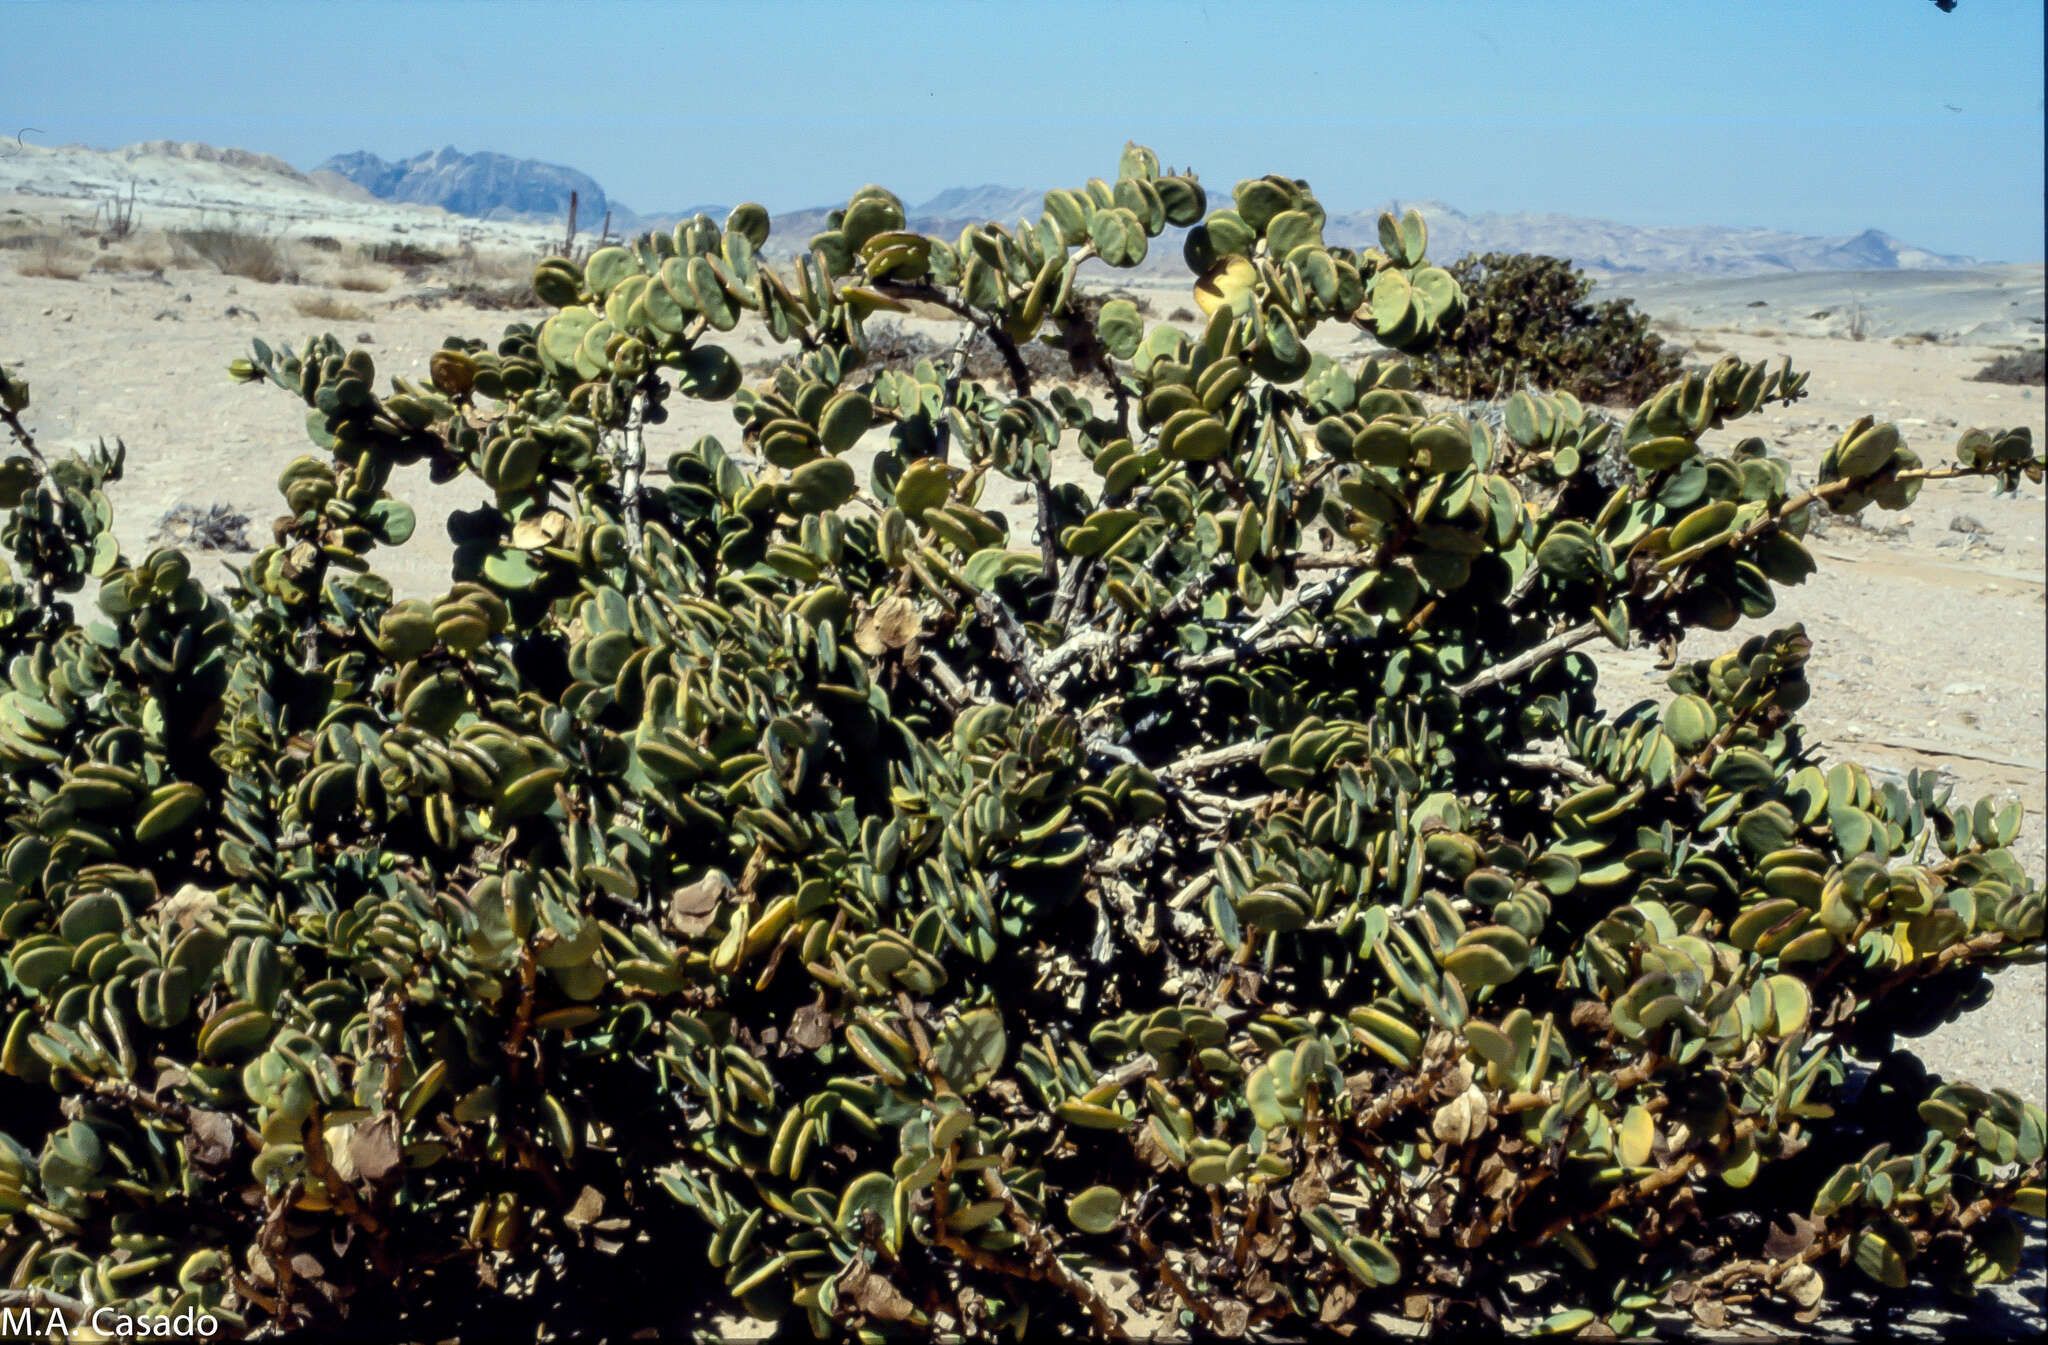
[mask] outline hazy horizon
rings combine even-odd
[[[1691,8],[1389,0],[1338,11],[1277,1],[1259,6],[897,3],[887,7],[418,3],[150,5],[19,0],[5,7],[15,59],[5,132],[45,146],[186,139],[274,154],[302,170],[354,149],[396,160],[448,145],[559,164],[591,175],[614,201],[644,215],[752,198],[780,211],[833,203],[872,180],[917,203],[949,187],[1044,188],[1111,174],[1126,138],[1197,170],[1214,192],[1262,171],[1306,177],[1333,212],[1435,198],[1467,213],[1557,213],[1645,226],[1761,228],[1831,236],[1878,229],[1916,247],[2010,263],[2043,259],[2042,10],[1973,0],[1946,14],[1925,0],[1821,0],[1789,10],[1757,3]],[[275,60],[281,30],[304,35],[287,62]]]

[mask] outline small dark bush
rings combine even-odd
[[[450,260],[449,254],[407,242],[370,245],[364,252],[366,260],[405,268],[443,265]]]
[[[522,280],[500,284],[488,284],[461,282],[451,286],[447,296],[448,302],[483,310],[514,310],[537,309],[545,307],[532,290],[530,282]]]
[[[276,238],[229,228],[210,227],[172,231],[170,236],[175,248],[211,265],[224,274],[268,284],[297,279],[296,275],[288,266]]]
[[[1583,401],[1622,405],[1639,403],[1679,373],[1680,356],[1650,330],[1650,318],[1622,298],[1595,305],[1585,302],[1593,283],[1567,260],[1542,255],[1491,253],[1466,257],[1448,267],[1467,297],[1467,312],[1455,334],[1416,364],[1419,387],[1464,399],[1491,396],[1526,386],[1543,391],[1568,391]]]
[[[430,288],[404,297],[398,303],[430,311],[452,305],[487,311],[517,311],[537,309],[546,307],[533,292],[530,283],[523,281],[492,283],[462,281],[445,286]]]
[[[2048,355],[2041,347],[2032,350],[2002,354],[1987,364],[1974,375],[1974,381],[2021,385],[2039,385],[2048,379]]]

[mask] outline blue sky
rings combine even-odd
[[[1112,173],[1123,140],[1135,137],[1217,189],[1264,171],[1306,177],[1333,210],[1432,196],[1466,210],[1550,210],[1644,224],[1738,224],[1838,235],[1876,226],[1916,245],[2006,261],[2043,257],[2043,10],[2027,0],[1964,0],[1949,14],[1925,0],[1611,0],[1130,3],[602,3],[100,3],[0,0],[4,130],[36,126],[35,142],[113,145],[166,136],[272,152],[301,167],[358,147],[396,158],[449,143],[573,165],[641,212],[752,198],[778,209],[825,203],[876,180],[916,202],[949,185],[1052,186]]]

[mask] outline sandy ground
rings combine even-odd
[[[2042,872],[2048,789],[2043,490],[2033,485],[2003,497],[1978,482],[1931,483],[1906,515],[1872,514],[1863,527],[1838,522],[1813,543],[1824,565],[1804,587],[1782,592],[1778,612],[1720,636],[1695,636],[1683,656],[1706,657],[1752,634],[1800,620],[1814,639],[1808,724],[1827,752],[1886,770],[1935,769],[1954,782],[1959,797],[2016,794],[2029,814],[2020,846],[2030,871]],[[154,273],[95,270],[74,281],[23,276],[0,253],[0,362],[34,384],[33,423],[47,449],[122,438],[129,450],[127,477],[112,490],[123,547],[139,555],[166,508],[224,503],[250,516],[259,545],[280,508],[275,477],[293,457],[310,452],[296,404],[274,388],[232,386],[224,368],[255,336],[290,345],[323,330],[370,345],[382,376],[425,377],[427,357],[447,334],[493,337],[512,314],[417,306],[412,296],[445,282],[430,276],[378,294],[331,294],[365,313],[342,321],[301,317],[294,304],[329,292],[316,285],[263,285],[193,269]],[[1658,277],[1631,286],[1669,338],[1709,361],[1725,348],[1749,358],[1786,355],[1813,375],[1807,400],[1742,424],[1741,433],[1760,432],[1807,477],[1841,429],[1863,413],[1897,421],[1924,459],[1944,461],[1962,427],[2025,425],[2045,439],[2043,391],[1970,380],[1990,356],[2039,330],[2042,267],[1969,278],[1807,275],[1752,282]],[[1990,1006],[1918,1044],[1935,1070],[2040,1098],[2048,1091],[2048,986],[2038,965],[2005,973]],[[423,476],[397,486],[422,513],[415,541],[379,564],[404,591],[428,595],[446,586],[445,514],[479,496],[457,485],[428,492]],[[676,400],[671,421],[649,436],[652,462],[706,431],[737,444],[729,412]],[[1613,709],[1665,691],[1649,655],[1606,651],[1604,697]],[[1135,286],[1162,317],[1187,303],[1186,289],[1149,281]],[[1866,340],[1850,340],[1845,319],[1783,320],[1791,308],[1860,312]],[[1371,342],[1332,331],[1316,343],[1341,358],[1371,353]],[[2007,1294],[2009,1307],[2040,1320],[2039,1248],[2035,1249],[2030,1306]],[[984,503],[1000,508],[1023,502],[1001,482]],[[731,343],[744,360],[769,353],[752,338]],[[1740,296],[1762,284],[1773,297],[1761,310]],[[905,323],[950,340],[943,325]],[[1061,473],[1085,474],[1076,454]],[[205,566],[219,581],[226,559]]]
[[[2037,264],[1996,266],[1944,271],[1808,272],[1749,277],[1645,274],[1607,277],[1598,281],[1592,298],[1627,297],[1652,314],[1665,315],[1695,328],[1711,328],[1759,336],[1780,333],[1877,341],[1897,339],[1941,345],[2041,345],[2044,326],[2043,268]]]

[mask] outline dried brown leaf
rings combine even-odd
[[[162,902],[158,912],[167,926],[173,927],[180,933],[187,931],[198,921],[215,913],[219,906],[218,893],[187,882],[170,898]]]
[[[664,923],[669,932],[688,938],[702,935],[715,924],[721,904],[733,893],[733,885],[723,872],[713,869],[697,881],[671,891]]]
[[[902,595],[892,595],[878,604],[866,614],[855,628],[855,646],[870,656],[878,656],[889,650],[905,648],[921,634],[921,617],[914,602]]]
[[[1779,1278],[1775,1287],[1803,1309],[1813,1309],[1817,1307],[1824,1292],[1825,1286],[1821,1274],[1809,1264],[1802,1263],[1789,1268]]]
[[[1313,1166],[1308,1166],[1298,1175],[1289,1187],[1289,1197],[1295,1209],[1304,1213],[1326,1203],[1329,1193],[1328,1185],[1322,1174]]]
[[[1476,1189],[1486,1198],[1493,1201],[1501,1201],[1520,1184],[1520,1174],[1506,1165],[1497,1154],[1489,1154],[1481,1164],[1475,1176]]]
[[[820,1004],[813,1003],[798,1008],[792,1016],[786,1040],[791,1046],[804,1051],[815,1051],[833,1039],[833,1020],[831,1014]]]
[[[1340,1323],[1357,1301],[1357,1295],[1349,1279],[1335,1281],[1324,1293],[1318,1320],[1323,1326],[1333,1326]]]
[[[899,1321],[908,1319],[915,1311],[914,1306],[892,1283],[872,1270],[864,1260],[857,1258],[849,1263],[837,1282],[837,1291],[841,1302],[851,1302],[868,1315],[884,1321]]]
[[[562,546],[574,527],[574,522],[569,515],[559,510],[548,510],[523,518],[513,525],[510,541],[514,548],[529,551]]]
[[[1788,1227],[1772,1225],[1763,1249],[1763,1256],[1774,1261],[1786,1260],[1800,1255],[1812,1245],[1819,1230],[1818,1224],[1796,1213],[1788,1214]]]
[[[218,1178],[224,1174],[233,1157],[235,1148],[235,1129],[229,1117],[223,1113],[201,1108],[193,1108],[187,1116],[187,1130],[181,1141],[189,1161],[197,1175],[208,1178]]]
[[[1467,1060],[1462,1060],[1441,1077],[1436,1085],[1435,1096],[1440,1099],[1450,1099],[1460,1096],[1472,1088],[1475,1075],[1471,1062]]]
[[[1432,1119],[1432,1136],[1442,1143],[1454,1145],[1467,1143],[1483,1134],[1491,1122],[1489,1106],[1485,1093],[1476,1085],[1469,1085],[1437,1110]]]
[[[355,1126],[348,1142],[347,1152],[358,1175],[374,1185],[382,1185],[394,1178],[401,1166],[402,1155],[397,1114],[387,1110]]]

